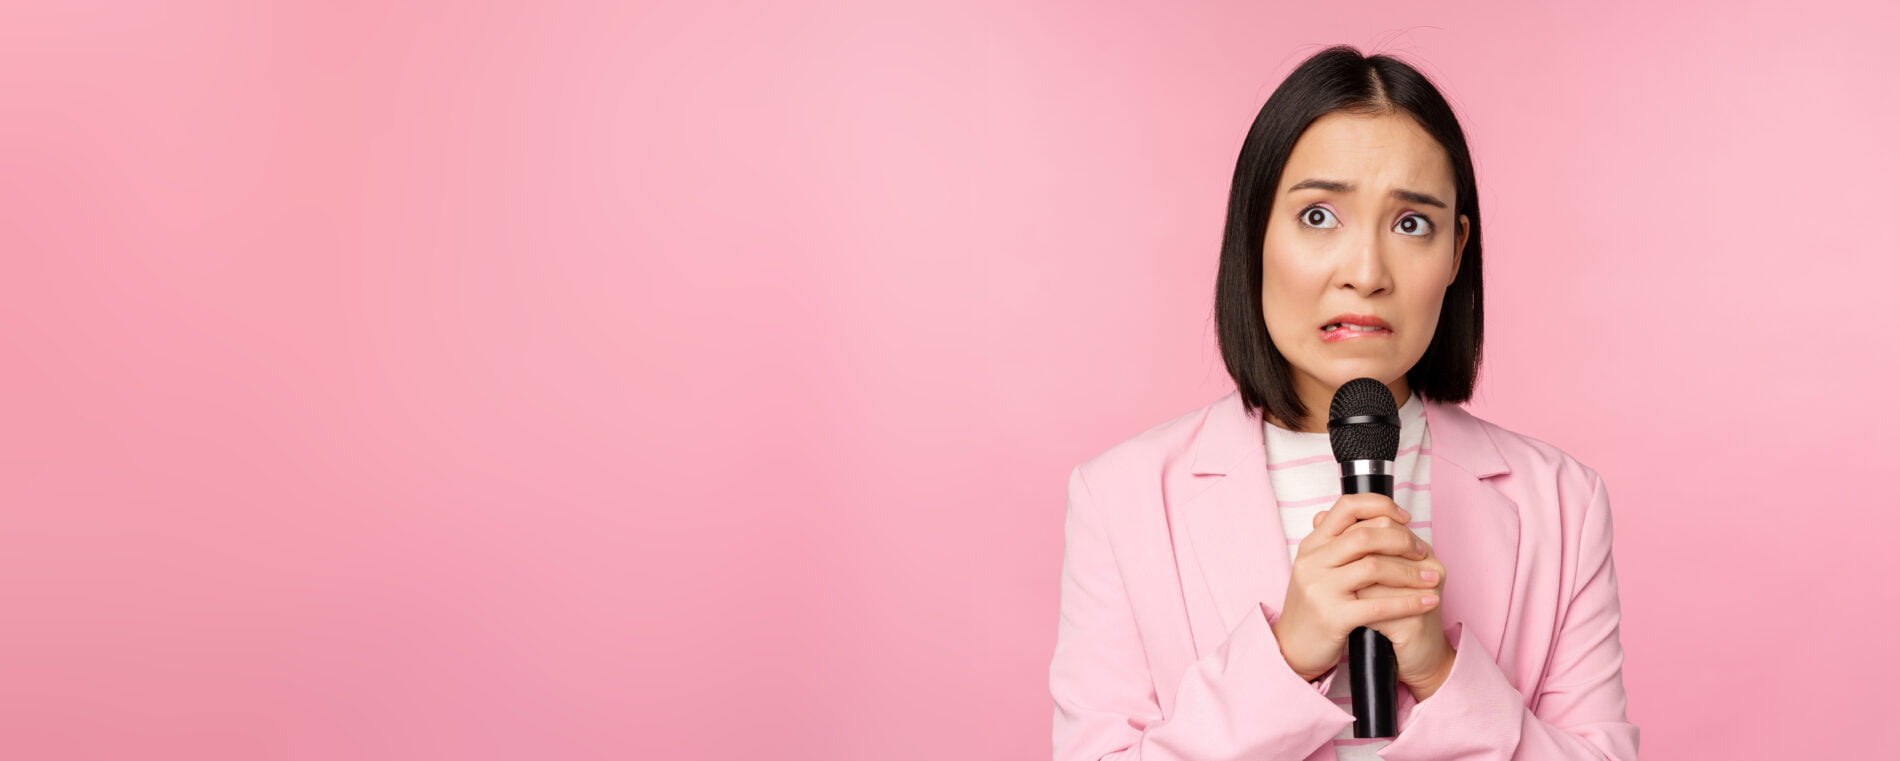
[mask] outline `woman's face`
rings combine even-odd
[[[1295,144],[1276,190],[1263,245],[1263,317],[1272,341],[1292,366],[1295,389],[1309,412],[1304,430],[1323,432],[1333,392],[1346,381],[1367,376],[1385,382],[1401,405],[1410,397],[1404,375],[1422,356],[1433,338],[1446,290],[1456,277],[1468,226],[1464,216],[1452,217],[1457,202],[1449,158],[1444,149],[1406,114],[1362,116],[1332,112],[1312,122]],[[1358,315],[1362,322],[1382,321],[1385,328],[1366,332],[1344,327],[1330,333],[1325,329],[1341,315]]]

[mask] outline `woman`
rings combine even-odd
[[[1610,507],[1601,476],[1554,446],[1478,419],[1458,406],[1471,397],[1482,347],[1481,225],[1474,173],[1460,124],[1431,82],[1399,60],[1337,45],[1303,62],[1264,104],[1242,148],[1233,181],[1215,297],[1220,347],[1237,389],[1219,400],[1138,434],[1079,465],[1070,473],[1057,645],[1050,668],[1057,761],[1102,759],[1636,759],[1640,729],[1626,719]],[[1360,376],[1384,381],[1401,407],[1396,496],[1342,495],[1325,428],[1333,390]],[[1361,625],[1377,630],[1393,642],[1399,682],[1396,738],[1355,740],[1345,659],[1349,632]]]

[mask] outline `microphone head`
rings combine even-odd
[[[1332,399],[1328,429],[1331,445],[1337,461],[1366,460],[1395,461],[1400,437],[1400,424],[1395,400],[1385,384],[1373,378],[1361,377],[1344,383],[1336,391]],[[1356,418],[1355,422],[1342,422]]]

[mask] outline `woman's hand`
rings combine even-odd
[[[1293,564],[1285,605],[1273,629],[1289,666],[1309,682],[1338,664],[1350,632],[1361,625],[1376,629],[1392,640],[1401,681],[1422,701],[1442,683],[1453,655],[1440,625],[1437,598],[1442,590],[1444,570],[1427,545],[1402,524],[1410,520],[1388,496],[1367,493],[1343,495],[1332,508],[1315,516],[1315,530],[1302,540]]]
[[[1442,606],[1434,605],[1422,613],[1366,625],[1386,636],[1392,643],[1397,663],[1398,680],[1412,692],[1416,700],[1422,701],[1434,694],[1447,678],[1456,653],[1445,635],[1442,620]],[[1420,593],[1416,586],[1400,587],[1377,583],[1356,590],[1357,599],[1410,598]],[[1443,566],[1432,551],[1430,543],[1419,540],[1426,556],[1419,568],[1436,571],[1437,579],[1431,592],[1442,598],[1445,575]],[[1371,520],[1361,520],[1348,527],[1345,533],[1349,534],[1371,524]],[[1325,522],[1326,510],[1315,517],[1316,524]],[[1390,521],[1382,517],[1373,520]]]

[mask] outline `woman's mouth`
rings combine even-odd
[[[1348,323],[1335,323],[1322,327],[1320,331],[1322,340],[1329,343],[1350,340],[1356,338],[1382,336],[1388,336],[1392,334],[1391,330],[1381,327],[1365,326]]]

